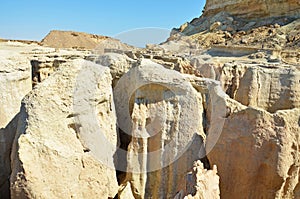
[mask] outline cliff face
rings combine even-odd
[[[253,19],[264,17],[292,16],[300,16],[300,2],[297,0],[284,0],[286,1],[278,0],[207,0],[206,2],[204,14],[206,16],[213,15],[223,11],[227,12],[233,15],[238,16],[245,18],[255,18]]]

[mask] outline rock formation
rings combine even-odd
[[[299,67],[283,65],[276,65],[262,67],[258,65],[240,65],[226,64],[223,68],[221,78],[221,82],[223,82],[224,90],[234,99],[247,106],[251,106],[258,107],[273,113],[279,110],[291,109],[296,108],[300,108],[300,72]]]
[[[211,16],[220,12],[224,11],[229,13],[235,16],[246,18],[257,19],[265,17],[293,16],[300,16],[300,4],[298,0],[288,0],[284,1],[272,0],[265,0],[261,1],[257,0],[207,0],[205,6],[203,16]]]
[[[1,48],[0,52],[0,97],[1,101],[0,106],[0,196],[9,197],[9,177],[11,172],[10,161],[10,156],[11,146],[15,135],[16,123],[18,119],[18,115],[20,108],[20,103],[22,99],[31,89],[31,78],[30,61],[26,57],[15,51],[13,49],[9,50],[3,50]],[[1,45],[2,48],[5,44]]]
[[[238,107],[230,106],[231,112],[226,118],[221,135],[213,149],[208,155],[209,160],[213,164],[219,165],[218,170],[221,180],[220,189],[221,187],[221,198],[241,198],[241,196],[247,198],[297,198],[299,195],[299,189],[297,185],[299,184],[299,143],[298,134],[300,131],[299,123],[300,119],[300,112],[299,108],[290,110],[278,111],[273,114],[267,112],[261,109],[253,108],[246,108],[242,109]]]
[[[112,198],[117,194],[118,186],[114,167],[113,152],[117,145],[116,122],[111,86],[111,77],[108,69],[89,62],[75,61],[71,64],[64,64],[59,71],[39,85],[23,100],[15,139],[12,152],[12,159],[11,192],[12,198],[79,198],[94,197]],[[82,84],[92,85],[82,90]],[[105,147],[111,145],[111,149]],[[107,142],[103,144],[104,138]]]
[[[189,82],[185,81],[181,74],[175,71],[166,69],[160,65],[147,60],[142,60],[139,66],[134,67],[120,79],[114,91],[118,122],[120,130],[131,137],[127,147],[123,150],[127,151],[127,164],[118,167],[127,173],[124,179],[125,183],[130,182],[135,198],[170,198],[175,195],[179,188],[185,180],[184,177],[190,168],[194,161],[205,156],[205,152],[201,151],[205,137],[202,124],[202,118],[203,112],[201,95],[198,95],[196,91]],[[125,156],[120,153],[119,156]],[[122,146],[122,136],[121,141]]]
[[[91,198],[148,199],[153,198],[182,199],[195,198],[199,199],[272,198],[300,198],[299,158],[300,108],[300,24],[300,4],[297,0],[277,1],[243,1],[237,0],[223,1],[207,0],[203,15],[173,30],[169,40],[159,45],[148,45],[143,49],[134,48],[111,38],[69,31],[51,31],[42,42],[0,41],[0,179],[0,198]]]
[[[196,161],[192,170],[193,171],[188,174],[189,176],[189,181],[187,191],[190,194],[186,196],[185,195],[184,199],[209,199],[213,198],[216,199],[220,198],[219,194],[220,194],[219,188],[218,183],[219,185],[219,177],[217,174],[217,170],[216,165],[212,170],[208,170],[204,169],[203,164],[201,161]],[[183,198],[183,191],[182,191],[176,195],[174,199],[179,199]]]

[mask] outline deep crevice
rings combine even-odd
[[[120,145],[115,153],[114,157],[115,161],[116,174],[118,182],[119,185],[123,183],[126,179],[127,158],[127,153],[128,146],[130,143],[132,139],[132,136],[126,133],[119,128],[118,131],[118,141],[119,145]]]

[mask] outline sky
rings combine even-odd
[[[170,31],[173,27],[178,27],[184,23],[200,16],[202,12],[205,0],[147,0],[78,0],[7,0],[1,2],[0,13],[0,38],[10,39],[41,40],[51,30],[69,30],[109,36],[114,37],[121,37],[131,32],[139,31],[144,28],[152,28],[161,29],[163,35]]]

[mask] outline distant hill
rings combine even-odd
[[[111,42],[116,43],[122,43],[117,40],[106,36],[97,35],[80,32],[68,31],[63,31],[53,30],[41,41],[41,45],[56,48],[69,48],[84,49],[91,50],[89,49],[94,49],[103,43]]]

